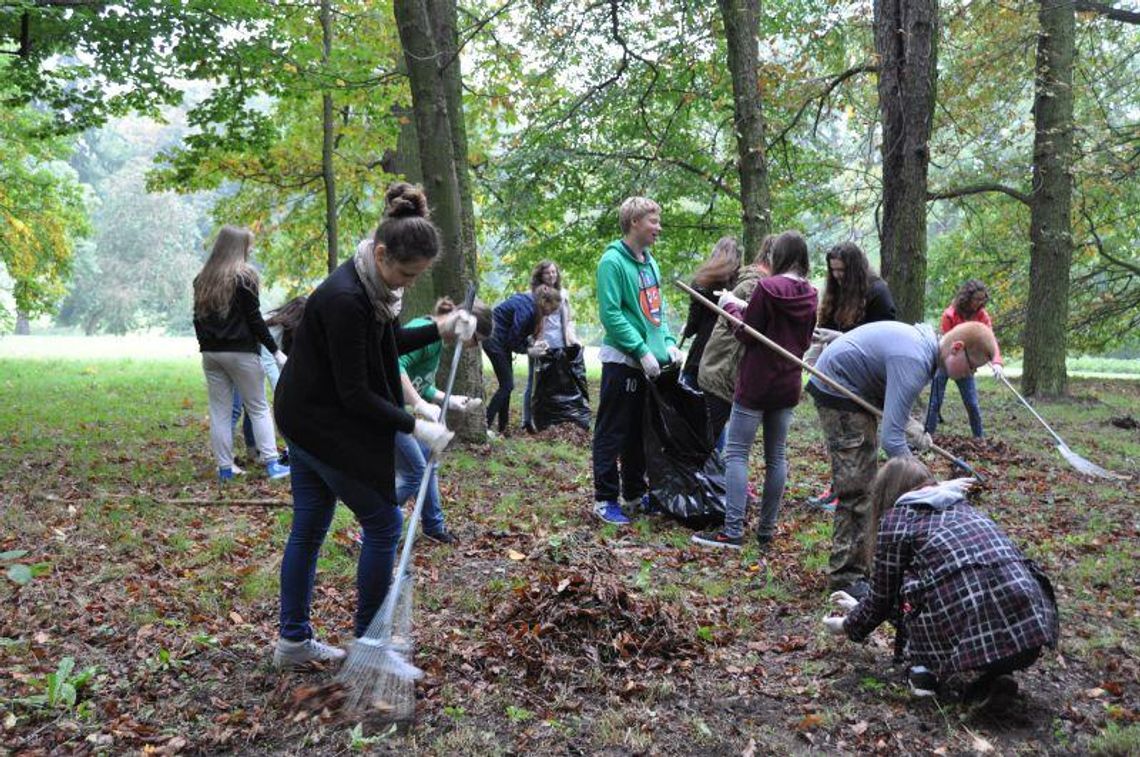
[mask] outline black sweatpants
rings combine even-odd
[[[593,466],[595,501],[618,500],[619,492],[624,500],[638,500],[647,490],[645,474],[645,458],[642,435],[642,422],[647,379],[644,372],[621,363],[603,363],[599,403],[595,421],[593,441]]]

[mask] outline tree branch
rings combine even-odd
[[[996,183],[982,183],[959,188],[940,191],[928,191],[926,200],[931,201],[955,198],[988,192],[999,192],[1007,195],[1026,205],[1030,205],[1030,196],[1015,189]]]
[[[1113,264],[1119,267],[1131,272],[1135,275],[1140,276],[1140,266],[1131,263],[1114,257],[1106,252],[1101,239],[1097,233],[1093,219],[1086,209],[1082,208],[1081,212],[1089,226],[1098,254]]]
[[[773,146],[785,138],[790,131],[795,127],[812,102],[819,101],[819,110],[816,117],[816,125],[824,104],[832,92],[842,83],[848,79],[860,73],[876,72],[880,69],[877,64],[865,63],[850,68],[832,77],[820,93],[804,101],[787,126],[768,143],[767,149],[771,150]]]
[[[1075,0],[1074,7],[1076,11],[1093,12],[1113,20],[1133,24],[1140,24],[1140,12],[1131,11],[1114,7],[1105,3],[1097,2],[1090,0]]]

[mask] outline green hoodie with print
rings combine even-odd
[[[650,350],[662,366],[669,361],[668,346],[675,346],[676,340],[670,333],[665,317],[659,268],[647,248],[644,252],[644,262],[638,262],[629,247],[620,239],[608,245],[598,265],[596,284],[599,319],[605,331],[604,344],[617,349],[637,361]]]

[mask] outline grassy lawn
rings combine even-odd
[[[782,753],[800,751],[1136,753],[1140,748],[1140,614],[1137,610],[1140,540],[1136,480],[1140,475],[1140,431],[1112,424],[1140,414],[1140,382],[1077,379],[1071,401],[1038,403],[1039,410],[1076,452],[1107,468],[1134,476],[1128,483],[1084,480],[1069,469],[1036,422],[993,379],[978,379],[989,440],[973,443],[955,386],[948,387],[940,441],[989,474],[977,500],[1046,570],[1057,588],[1062,614],[1062,643],[1020,678],[1023,694],[1012,712],[996,722],[952,702],[913,701],[890,661],[891,631],[884,626],[863,646],[837,640],[822,631],[830,519],[801,506],[827,479],[827,466],[811,405],[801,406],[791,429],[789,484],[773,554],[760,562],[754,549],[728,555],[692,547],[688,530],[668,520],[645,517],[622,529],[592,520],[589,434],[567,428],[530,436],[517,432],[493,444],[458,446],[447,456],[440,480],[449,524],[463,539],[458,547],[419,545],[416,561],[416,662],[425,669],[414,728],[397,734],[306,708],[304,692],[328,680],[328,673],[278,675],[268,664],[276,623],[279,558],[291,519],[288,507],[219,505],[223,497],[288,502],[288,488],[253,477],[222,492],[212,482],[204,381],[192,353],[122,359],[111,353],[95,359],[0,357],[0,553],[0,681],[0,751],[141,750],[340,753],[370,749],[444,754],[549,752]],[[349,640],[356,555],[346,532],[353,518],[342,507],[321,555],[313,621],[324,639],[343,644]],[[753,481],[762,480],[762,460],[754,458]],[[170,502],[182,498],[210,502],[200,507]]]

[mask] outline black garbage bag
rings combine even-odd
[[[537,430],[564,423],[573,423],[586,430],[590,428],[591,414],[583,350],[581,345],[576,344],[561,348],[552,349],[535,360],[534,382],[531,394],[531,416]]]
[[[702,393],[679,382],[680,368],[670,366],[665,368],[657,379],[649,382],[643,419],[643,440],[651,496],[664,512],[694,529],[712,528],[723,524],[725,512],[726,483],[724,465],[720,455],[715,454],[715,445],[709,430],[706,409]]]

